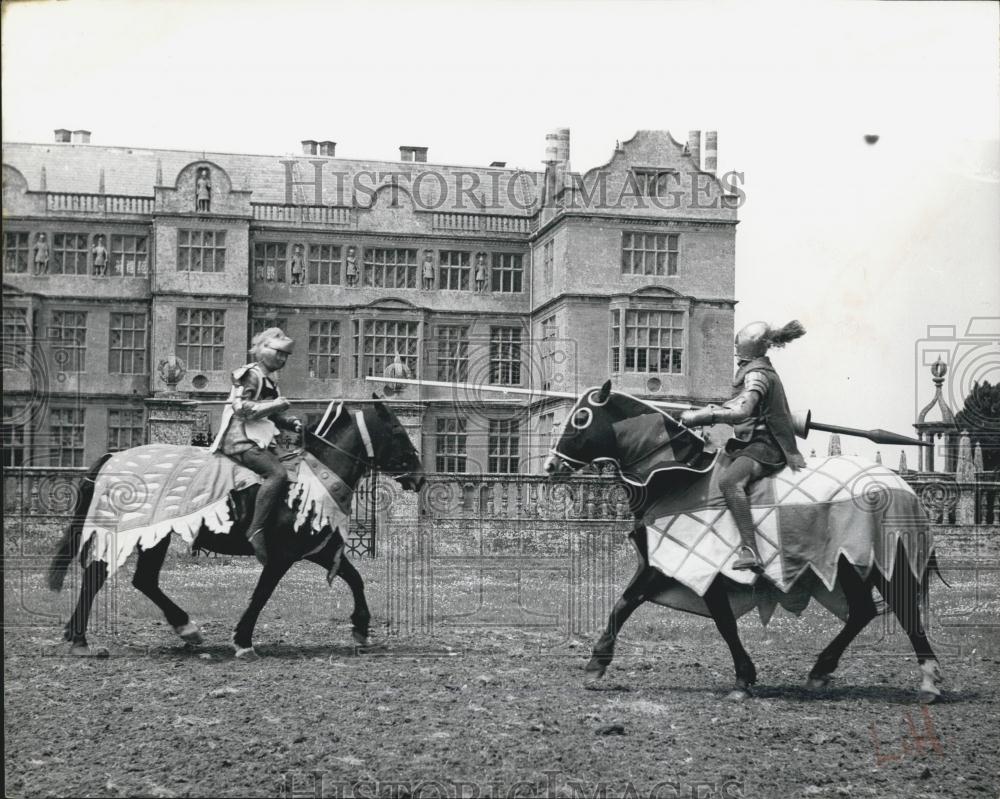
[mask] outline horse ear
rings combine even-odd
[[[599,403],[603,403],[607,401],[611,392],[611,386],[612,384],[609,378],[602,386],[599,391],[596,400]]]
[[[373,393],[373,397],[376,401],[374,404],[375,409],[379,417],[385,420],[389,420],[391,416],[390,412],[380,400],[378,395]]]

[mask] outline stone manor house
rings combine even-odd
[[[498,161],[485,168],[430,163],[426,147],[401,147],[398,162],[338,159],[333,141],[303,141],[301,154],[269,156],[92,145],[89,131],[58,130],[52,143],[3,144],[3,351],[4,465],[84,466],[105,452],[146,442],[151,397],[173,389],[199,401],[195,443],[204,443],[216,432],[232,369],[246,362],[249,338],[267,326],[280,325],[298,344],[279,380],[283,395],[297,399],[299,413],[316,413],[332,398],[362,398],[387,388],[364,377],[390,375],[503,387],[574,392],[612,378],[616,387],[644,397],[703,403],[728,398],[732,373],[735,237],[740,189],[717,176],[716,134],[695,132],[679,143],[667,131],[642,131],[614,146],[606,163],[583,173],[571,171],[569,130],[547,135],[543,170],[524,171]],[[537,472],[553,430],[572,400],[540,396],[397,384],[387,394],[415,437],[429,471],[479,473]]]

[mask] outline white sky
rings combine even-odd
[[[998,3],[631,3],[627,2],[385,3],[47,0],[3,4],[3,139],[49,142],[56,127],[91,129],[96,143],[267,153],[298,152],[300,138],[335,139],[338,157],[397,159],[399,144],[428,145],[431,162],[486,165],[494,160],[539,170],[545,134],[558,125],[572,128],[572,167],[583,170],[606,162],[615,143],[642,128],[665,128],[682,141],[689,129],[719,130],[720,169],[744,171],[747,196],[737,234],[737,327],[758,317],[778,324],[799,317],[810,333],[775,356],[794,408],[812,408],[815,419],[852,426],[889,428],[909,435],[916,410],[932,397],[928,371],[914,375],[915,350],[929,325],[955,325],[961,338],[971,317],[1000,317],[1000,243]],[[962,377],[1000,380],[1000,347],[995,338]],[[850,438],[844,450],[873,456],[876,446]],[[813,434],[803,448],[826,452],[826,435]],[[897,465],[899,448],[881,447],[886,464]],[[965,385],[953,387],[952,408],[959,411]],[[875,147],[863,143],[866,132],[882,136]]]

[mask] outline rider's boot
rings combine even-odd
[[[247,539],[253,548],[256,556],[262,565],[266,565],[268,557],[265,533],[265,528],[277,503],[281,499],[287,483],[287,478],[282,475],[265,479],[260,485],[256,499],[253,517],[246,533]]]
[[[732,566],[733,570],[749,570],[761,575],[764,571],[764,567],[756,546],[755,530],[749,498],[743,494],[739,496],[734,495],[726,497],[727,504],[735,519],[742,543],[738,551],[738,556]]]

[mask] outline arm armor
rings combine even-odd
[[[744,422],[752,417],[759,401],[760,397],[756,390],[746,388],[740,394],[719,408],[707,409],[712,416],[712,423],[723,423],[734,425]]]
[[[235,387],[238,391],[232,402],[234,415],[244,421],[261,419],[271,417],[284,411],[290,406],[288,400],[279,397],[274,399],[259,401],[254,399],[258,394],[259,377],[255,371],[249,370],[241,378]]]
[[[256,401],[248,400],[238,397],[233,402],[234,413],[239,418],[246,420],[257,420],[265,418],[273,418],[290,407],[289,401],[281,397],[264,401]]]
[[[734,425],[742,423],[752,418],[762,396],[766,395],[769,387],[766,375],[759,372],[751,372],[745,378],[743,391],[721,407],[711,406],[691,412],[684,412],[681,422],[690,427],[704,426],[719,423]]]

